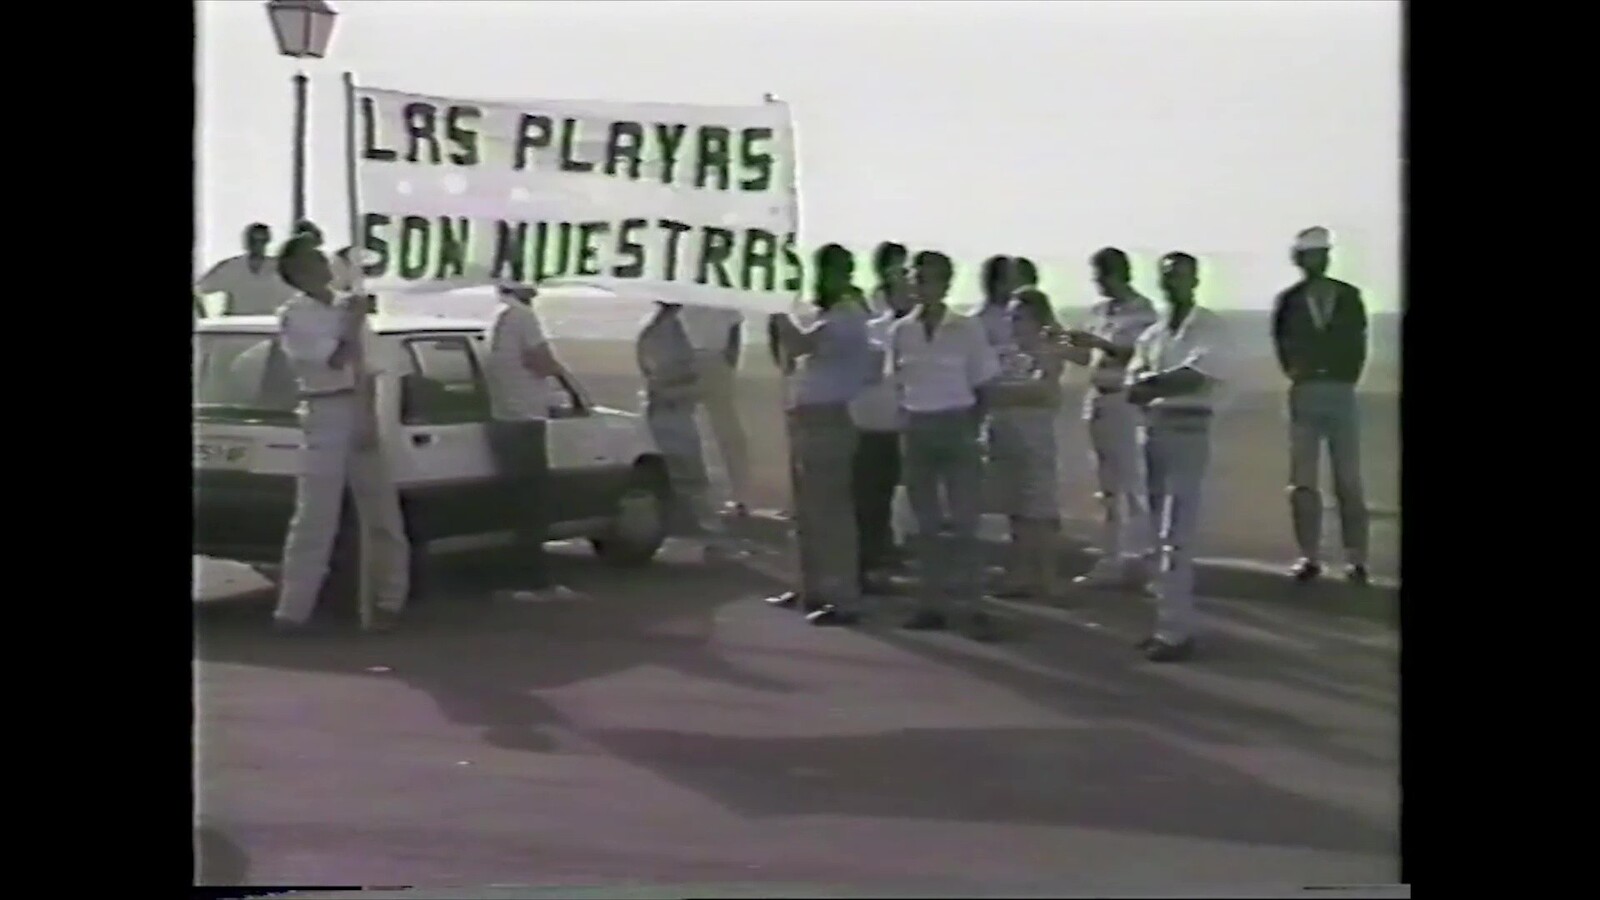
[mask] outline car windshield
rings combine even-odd
[[[197,418],[243,421],[293,421],[297,402],[295,381],[274,334],[216,333],[194,334],[193,383],[193,404]]]

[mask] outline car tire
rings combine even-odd
[[[666,540],[667,493],[662,477],[645,474],[618,500],[618,506],[607,534],[590,538],[590,543],[598,557],[607,564],[624,567],[646,566],[654,559]]]

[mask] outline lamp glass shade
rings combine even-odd
[[[292,58],[323,58],[331,41],[334,23],[337,15],[325,0],[270,0],[266,6],[280,54]]]

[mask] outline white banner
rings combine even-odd
[[[778,101],[741,107],[559,100],[503,102],[451,99],[357,87],[352,98],[352,166],[360,218],[358,242],[367,250],[366,278],[371,288],[418,289],[487,280],[589,285],[626,296],[771,312],[788,312],[801,290],[802,270],[797,244],[794,137],[787,106]]]

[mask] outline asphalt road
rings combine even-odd
[[[1082,597],[1065,609],[1006,604],[1010,640],[991,647],[946,634],[907,634],[887,623],[858,630],[821,630],[760,602],[782,558],[759,552],[750,564],[708,568],[675,551],[647,570],[613,571],[576,549],[558,554],[559,575],[584,596],[569,602],[514,607],[458,595],[417,607],[402,633],[284,640],[267,632],[265,596],[203,605],[198,619],[197,882],[210,884],[491,885],[741,884],[804,893],[793,885],[1068,884],[1105,890],[1126,886],[1386,883],[1398,878],[1397,636],[1381,622],[1274,602],[1210,599],[1205,655],[1183,666],[1152,666],[1131,650],[1149,617],[1145,600],[1108,595]],[[201,580],[214,596],[260,585],[211,566]]]

